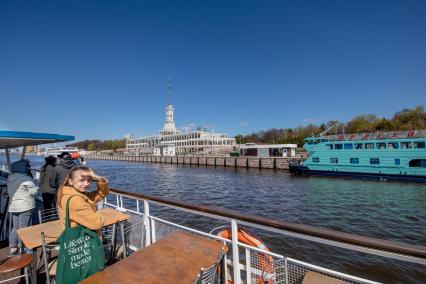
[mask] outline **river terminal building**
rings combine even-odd
[[[129,136],[126,137],[126,146],[127,152],[139,155],[170,156],[189,154],[198,155],[223,155],[235,149],[236,143],[235,138],[230,137],[226,134],[209,132],[204,128],[198,128],[194,131],[182,132],[176,128],[174,120],[174,107],[170,102],[166,108],[166,119],[162,130],[159,131],[159,134],[149,137],[141,138],[132,138]],[[169,96],[171,91],[171,85],[169,81]]]

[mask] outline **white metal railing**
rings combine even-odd
[[[142,221],[144,227],[137,229],[141,232],[132,232],[129,248],[135,250],[146,247],[170,233],[176,231],[183,231],[224,242],[227,244],[230,250],[226,256],[226,280],[232,278],[234,283],[257,283],[261,279],[267,283],[283,283],[287,284],[300,283],[306,272],[313,271],[333,278],[342,280],[348,283],[379,283],[332,270],[304,262],[265,250],[247,245],[239,242],[237,237],[238,231],[238,226],[243,225],[259,229],[258,225],[243,221],[229,218],[199,211],[196,211],[156,201],[115,193],[111,193],[103,204],[118,210],[130,215],[133,220],[138,219]],[[175,209],[187,213],[195,214],[199,216],[212,218],[216,220],[227,221],[232,229],[232,240],[226,239],[208,232],[205,232],[172,222],[152,215],[150,208],[151,203],[162,208]],[[268,231],[274,231],[271,227]],[[229,272],[233,272],[230,278]],[[141,247],[137,246],[142,243]]]

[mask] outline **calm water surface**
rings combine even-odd
[[[112,187],[186,201],[196,204],[208,205],[236,210],[240,212],[311,225],[351,233],[426,246],[426,185],[422,184],[352,180],[312,177],[295,177],[284,171],[248,169],[180,165],[117,162],[113,161],[88,161],[88,165],[109,179]],[[370,279],[387,283],[426,283],[425,267],[408,263],[357,253],[263,232],[260,236],[272,251],[323,266]],[[181,214],[172,216],[182,224],[203,228],[208,231],[216,225]],[[42,161],[36,158],[33,163],[36,166]]]

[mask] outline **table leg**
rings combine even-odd
[[[36,284],[37,282],[37,249],[35,248],[33,249],[32,250],[32,263],[31,280],[31,284]]]
[[[115,222],[113,225],[112,240],[110,256],[109,260],[109,264],[112,264],[115,260],[116,252],[116,248],[117,230],[117,225]]]
[[[124,222],[120,222],[120,227],[121,235],[123,246],[123,258],[127,258],[127,244],[125,235],[124,226]]]
[[[224,254],[220,262],[220,283],[227,283],[226,275],[227,271],[226,272],[227,267],[226,260],[226,254]]]

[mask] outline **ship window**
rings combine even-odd
[[[388,149],[398,149],[398,143],[396,142],[392,142],[388,143]]]
[[[401,142],[401,148],[403,149],[407,149],[405,148],[409,149],[412,148],[412,143],[410,142]]]
[[[339,149],[343,149],[343,144],[335,144],[335,148],[336,150]]]
[[[333,144],[326,144],[326,149],[329,150],[333,150]]]
[[[349,143],[348,144],[344,144],[344,149],[353,149],[353,144]]]
[[[376,148],[379,149],[386,149],[386,143],[376,143]]]
[[[400,165],[400,160],[401,159],[397,158],[395,160],[395,165]]]
[[[312,160],[312,162],[317,163],[319,163],[319,157],[313,157]]]
[[[426,168],[426,159],[414,159],[409,162],[409,167],[419,167]]]
[[[425,142],[413,142],[413,148],[425,148]]]
[[[355,149],[363,149],[363,143],[355,143]]]
[[[372,143],[365,143],[365,149],[374,149],[374,144]]]
[[[338,158],[330,158],[330,163],[335,164],[339,163],[338,162]]]
[[[350,158],[350,163],[353,164],[359,164],[359,158]]]
[[[380,163],[380,159],[378,158],[370,158],[370,164],[373,165],[379,165]]]

